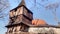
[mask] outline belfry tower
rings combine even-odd
[[[14,8],[15,9],[10,10],[9,17],[9,22],[7,26],[5,27],[7,27],[7,31],[6,34],[18,34],[18,32],[28,32],[29,25],[28,27],[27,25],[31,24],[33,18],[33,14],[26,6],[24,0],[22,0],[20,4],[19,3],[18,7]],[[25,24],[26,24],[26,25],[25,26]]]

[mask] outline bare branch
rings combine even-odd
[[[3,18],[5,14],[4,11],[6,12],[5,9],[7,9],[9,7],[9,3],[8,0],[0,0],[0,18]]]
[[[59,3],[51,3],[53,4],[49,4],[44,8],[51,10],[52,10],[52,14],[53,14],[56,21],[57,23],[59,21],[56,13],[56,9],[59,7]]]

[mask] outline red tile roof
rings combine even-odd
[[[37,20],[32,20],[32,24],[35,25],[46,25],[47,24],[44,20],[36,19]]]

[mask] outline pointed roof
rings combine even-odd
[[[21,5],[25,6],[25,2],[26,1],[22,0],[20,4],[17,6],[23,6]]]

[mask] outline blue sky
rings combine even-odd
[[[45,20],[48,24],[51,24],[51,25],[57,25],[57,22],[54,20],[54,17],[52,13],[52,10],[46,10],[43,6],[36,4],[36,6],[34,7],[34,0],[27,0],[25,1],[26,2],[26,5],[28,9],[30,9],[33,12],[33,17],[34,17],[34,19],[42,19]],[[5,34],[6,31],[5,25],[7,25],[9,21],[8,21],[8,17],[5,17],[5,19],[4,20],[0,20],[0,34]],[[43,1],[43,2],[41,0],[37,0],[38,3],[42,4],[42,5],[46,6],[47,4],[50,4],[50,3],[55,3],[55,2],[58,2],[59,4],[60,0],[48,0],[48,1]],[[18,5],[21,1],[19,0],[18,2],[17,0],[9,0],[9,3],[10,3],[10,10],[18,6]],[[57,8],[57,10],[56,10],[57,12],[56,11],[58,19],[60,19],[60,4],[59,7]],[[38,7],[36,8],[36,7]],[[39,8],[37,9],[37,8]],[[7,11],[7,10],[6,10]],[[9,11],[9,10],[8,10]]]

